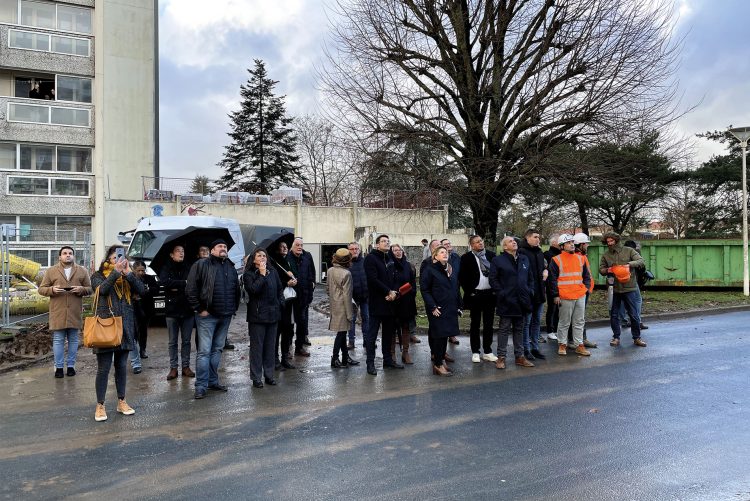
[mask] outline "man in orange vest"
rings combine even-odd
[[[586,267],[591,277],[591,283],[586,295],[586,306],[594,287],[594,282],[592,270],[587,255],[587,251],[590,241],[590,237],[586,234],[581,232],[574,235],[573,236],[575,247],[575,253],[583,258]],[[583,343],[586,348],[596,348],[599,346],[594,342],[588,340],[586,328],[584,326],[583,335]],[[567,348],[574,350],[578,347],[574,343],[572,336],[572,328],[569,328],[567,340]]]
[[[558,355],[567,355],[567,349],[566,340],[569,327],[572,323],[572,334],[574,343],[577,347],[574,353],[584,356],[590,356],[590,353],[583,344],[583,331],[585,323],[586,294],[591,285],[591,275],[581,255],[575,253],[574,236],[569,234],[561,234],[558,241],[563,252],[553,258],[549,266],[549,278],[551,295],[555,304],[559,305],[558,340]]]

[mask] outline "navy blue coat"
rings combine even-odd
[[[504,252],[494,258],[491,262],[489,281],[497,296],[496,311],[500,317],[520,317],[531,310],[531,289],[533,282],[531,277],[529,261],[525,256],[519,253],[516,260],[510,253]]]
[[[303,250],[298,259],[291,251],[287,254],[287,260],[291,269],[298,281],[294,288],[297,294],[296,301],[303,306],[308,306],[312,301],[313,297],[313,293],[316,277],[316,272],[314,262],[312,256],[309,252]]]
[[[366,274],[369,297],[369,311],[370,315],[383,316],[393,316],[395,313],[393,301],[386,301],[385,297],[392,291],[396,291],[400,286],[396,285],[395,272],[395,267],[393,261],[389,258],[388,254],[375,249],[364,258],[364,269]]]
[[[283,287],[278,274],[272,266],[268,267],[266,276],[261,275],[254,266],[248,266],[243,275],[243,285],[249,296],[246,319],[248,323],[277,323],[280,319],[283,306],[285,301],[283,295]]]
[[[440,263],[433,263],[424,267],[420,280],[420,288],[428,318],[430,335],[437,338],[445,338],[459,335],[458,312],[461,308],[462,302],[456,273],[452,273],[450,277]],[[439,305],[441,314],[436,318],[432,313]]]
[[[353,289],[353,299],[357,304],[367,303],[369,299],[369,295],[367,281],[367,277],[364,268],[364,259],[361,255],[356,259],[352,260],[349,270],[351,274]]]

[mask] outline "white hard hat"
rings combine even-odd
[[[576,245],[584,243],[590,243],[590,239],[589,236],[584,233],[580,232],[582,233],[577,233],[573,236],[573,240]]]
[[[574,236],[570,234],[564,233],[558,237],[558,245],[562,246],[564,243],[569,242],[574,242]]]

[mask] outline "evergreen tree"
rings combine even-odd
[[[299,176],[298,157],[295,153],[296,137],[291,126],[292,118],[286,116],[284,100],[284,96],[275,96],[272,91],[278,82],[268,78],[264,61],[256,59],[254,69],[248,69],[250,76],[247,82],[240,86],[241,108],[229,114],[232,130],[228,134],[233,141],[225,149],[222,160],[218,164],[226,173],[217,181],[220,188],[234,191],[246,191],[267,194],[273,189]]]

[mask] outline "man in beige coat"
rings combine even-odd
[[[89,275],[85,268],[76,264],[73,247],[63,246],[59,252],[59,263],[47,269],[39,289],[39,294],[50,297],[49,312],[49,328],[53,334],[53,349],[55,368],[55,378],[63,378],[63,370],[65,339],[68,341],[67,376],[75,376],[75,364],[79,341],[79,336],[82,323],[82,297],[91,294],[92,289]]]
[[[328,292],[329,296],[330,314],[329,330],[336,332],[331,363],[331,368],[346,368],[353,365],[359,365],[359,362],[350,358],[346,341],[349,328],[354,317],[352,276],[349,270],[352,257],[347,248],[340,248],[334,255],[332,261],[332,267],[328,269],[327,280]],[[339,362],[339,351],[341,351],[342,358]]]

